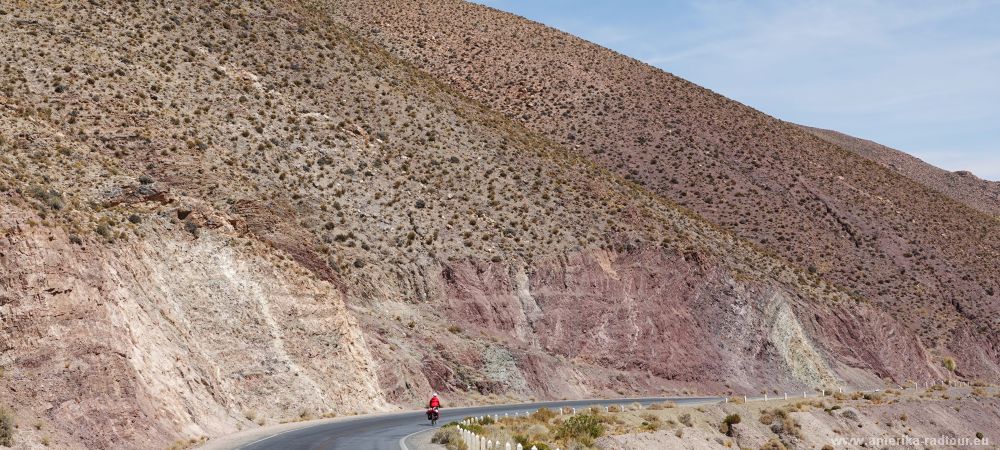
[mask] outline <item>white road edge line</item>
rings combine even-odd
[[[299,430],[299,428],[294,428],[296,429],[286,430],[286,431],[270,435],[252,442],[244,444],[236,449],[240,449],[248,447],[260,442],[282,435],[290,432]]]
[[[401,438],[399,442],[401,450],[409,450],[408,446],[405,444],[405,440],[417,434],[427,431],[428,430],[422,430],[415,432]]]

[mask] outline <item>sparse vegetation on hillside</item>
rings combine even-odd
[[[14,444],[14,433],[15,425],[13,416],[6,408],[0,408],[0,446],[12,447]]]

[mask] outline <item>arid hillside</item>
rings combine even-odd
[[[835,131],[802,126],[802,128],[829,142],[868,158],[929,188],[942,193],[957,201],[995,217],[1000,217],[1000,182],[981,179],[967,171],[952,172],[933,166],[913,156],[871,141],[850,136]]]
[[[320,2],[126,2],[93,0],[85,2],[0,2],[0,269],[0,409],[13,418],[15,448],[154,448],[280,421],[418,405],[434,389],[453,403],[693,391],[727,393],[765,388],[814,389],[947,377],[940,359],[954,341],[960,377],[988,377],[996,364],[992,321],[958,329],[988,311],[994,274],[979,271],[993,255],[995,228],[970,210],[966,221],[982,226],[970,235],[948,215],[931,224],[900,223],[900,233],[917,226],[954,226],[943,239],[963,240],[953,251],[972,262],[946,273],[935,269],[959,257],[895,235],[884,237],[908,252],[891,271],[921,280],[899,295],[915,309],[898,318],[883,298],[858,289],[872,274],[840,279],[842,260],[815,265],[770,251],[659,195],[647,179],[636,184],[555,140],[503,115],[405,60],[380,40],[361,37]],[[860,216],[842,223],[864,255],[885,230],[866,227]],[[951,303],[941,306],[940,287],[956,279]],[[809,244],[831,252],[832,233]],[[823,197],[834,208],[846,208],[841,197]],[[747,112],[764,127],[784,127]],[[719,192],[738,188],[716,177]],[[876,195],[856,187],[859,202]],[[777,179],[766,182],[776,192],[786,189]],[[835,178],[810,182],[848,186]],[[746,216],[768,222],[776,213]],[[688,196],[705,195],[695,183]],[[942,208],[959,208],[942,196]],[[798,234],[779,241],[797,245]]]
[[[962,373],[995,378],[1000,371],[1000,341],[998,265],[1000,258],[1000,220],[981,211],[995,209],[995,204],[975,209],[961,202],[981,196],[961,186],[946,190],[922,178],[906,176],[791,124],[773,118],[658,69],[538,23],[479,5],[453,0],[389,1],[339,0],[322,3],[346,25],[465,94],[613,172],[699,214],[715,224],[851,292],[855,297],[870,299],[908,325],[938,355],[952,355],[963,361]]]

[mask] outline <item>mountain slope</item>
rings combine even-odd
[[[835,131],[802,126],[807,131],[833,144],[852,151],[864,157],[872,160],[929,188],[942,193],[956,201],[995,217],[1000,215],[1000,183],[981,179],[968,172],[951,172],[933,166],[917,158],[902,152],[871,141],[852,137]]]
[[[283,420],[417,405],[432,390],[444,391],[447,402],[598,396],[686,389],[721,393],[786,388],[793,390],[944,377],[943,370],[909,326],[871,302],[797,267],[485,107],[334,21],[325,5],[308,2],[34,2],[0,10],[0,190],[0,406],[14,411],[17,447],[32,447],[47,439],[60,448],[148,448]]]
[[[995,378],[1000,371],[1000,326],[996,319],[1000,287],[995,263],[1000,257],[1000,221],[837,145],[655,68],[545,26],[489,8],[455,0],[396,1],[340,0],[323,3],[346,25],[464,93],[560,143],[604,167],[692,210],[713,222],[850,291],[858,297],[869,298],[912,328],[940,356],[956,356],[967,375]]]

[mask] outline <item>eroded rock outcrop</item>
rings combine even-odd
[[[348,313],[340,293],[328,283],[316,279],[295,263],[276,256],[257,242],[238,236],[227,226],[193,237],[179,224],[160,217],[144,237],[112,249],[90,240],[79,246],[71,244],[65,232],[34,223],[32,213],[5,202],[1,229],[0,316],[0,363],[4,369],[0,402],[14,406],[20,424],[36,423],[63,448],[156,447],[177,438],[223,434],[250,423],[248,415],[270,421],[330,412],[371,411],[386,406],[377,383],[377,365],[368,351],[356,320]]]

